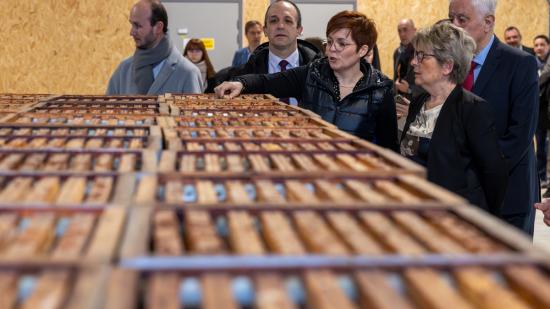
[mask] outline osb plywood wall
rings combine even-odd
[[[129,35],[128,13],[134,0],[101,1],[57,0],[1,0],[0,5],[0,18],[3,27],[0,36],[0,92],[35,93],[104,93],[109,76],[120,61],[132,53],[134,44]]]
[[[441,19],[447,18],[449,0],[420,0],[416,1],[406,0],[358,0],[357,4],[358,10],[375,20],[379,34],[377,43],[381,53],[382,71],[388,75],[393,77],[393,61],[392,57],[394,49],[399,45],[399,39],[397,33],[397,23],[404,18],[412,18],[415,22],[417,28],[426,27]],[[499,0],[497,8],[495,32],[502,41],[504,29],[513,24],[522,31],[524,45],[532,46],[532,38],[539,34],[548,34],[548,5],[546,0]]]
[[[0,36],[0,92],[35,93],[63,93],[100,94],[104,92],[110,75],[122,59],[133,53],[134,45],[129,33],[128,13],[135,0],[104,1],[100,0],[81,1],[75,0],[2,0],[0,4],[0,16],[3,26]],[[396,29],[397,22],[403,18],[412,17],[420,28],[447,16],[448,0],[433,1],[429,0],[358,0],[358,10],[375,19],[379,30],[379,46],[381,53],[383,70],[387,75],[392,75],[392,51],[398,44]],[[522,30],[525,45],[532,45],[531,38],[540,33],[546,33],[548,28],[548,8],[546,0],[500,0],[497,15],[496,34],[502,37],[505,26],[513,24]],[[254,19],[262,21],[270,0],[243,0],[243,21]]]

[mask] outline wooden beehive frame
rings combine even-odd
[[[153,172],[157,170],[157,158],[155,150],[128,150],[106,149],[17,149],[0,149],[0,172],[28,171],[32,168],[32,172],[62,172],[66,171],[75,172],[118,172],[122,173],[135,172]]]
[[[26,112],[22,113],[12,114],[11,117],[4,117],[0,122],[9,123],[30,123],[53,124],[76,125],[144,125],[153,126],[158,124],[157,120],[158,116],[150,115],[124,115],[102,114],[60,114],[38,113],[33,113]]]
[[[60,264],[99,263],[108,263],[114,261],[118,252],[117,248],[126,224],[126,209],[122,207],[79,209],[63,209],[47,207],[22,209],[8,208],[0,208],[0,229],[2,233],[2,246],[0,250],[0,265],[23,263],[27,264],[54,263]],[[26,223],[24,230],[19,227],[24,219]]]
[[[249,306],[284,308],[306,307],[311,308],[352,308],[376,306],[376,308],[411,308],[416,307],[443,308],[449,306],[454,308],[487,307],[503,308],[548,307],[550,303],[550,297],[538,288],[549,284],[548,267],[534,264],[502,265],[494,269],[478,265],[466,267],[451,267],[444,269],[437,267],[401,267],[394,269],[353,268],[343,272],[328,267],[319,269],[295,269],[293,274],[275,268],[250,271],[220,269],[216,271],[182,271],[177,269],[145,270],[114,269],[111,274],[111,282],[105,287],[109,292],[105,308],[131,307],[137,303],[147,302],[152,308],[163,307],[178,308],[182,306],[181,302],[188,294],[182,295],[181,286],[184,278],[192,278],[201,292],[200,308],[206,309],[217,308],[241,308],[241,303],[235,298],[234,281],[238,276],[241,288],[237,294]],[[290,293],[308,294],[298,305]],[[510,287],[494,278],[494,273],[498,273],[500,277],[505,277]],[[341,277],[346,278],[348,288],[344,289],[341,283]],[[350,284],[358,295],[353,299]],[[294,281],[298,280],[301,284],[289,284],[288,279]],[[145,293],[137,293],[140,285]],[[523,271],[527,276],[520,276]]]
[[[103,173],[79,173],[71,172],[67,173],[55,172],[22,172],[10,173],[2,172],[0,176],[1,181],[0,196],[0,206],[18,208],[47,207],[51,206],[69,208],[105,207],[109,204],[129,205],[135,176],[131,174]]]

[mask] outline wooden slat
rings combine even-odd
[[[338,171],[342,170],[340,166],[329,156],[324,154],[315,154],[313,156],[317,163],[325,169],[325,170],[330,171]]]
[[[257,172],[268,172],[271,170],[266,160],[263,156],[255,154],[253,154],[248,156],[249,161],[252,169],[253,170]]]
[[[326,201],[330,201],[335,202],[339,204],[352,204],[358,202],[349,194],[348,194],[336,185],[325,180],[317,180],[315,182],[316,190],[317,194],[321,200]]]
[[[470,267],[472,268],[464,268],[455,270],[454,273],[458,286],[463,295],[465,295],[475,307],[493,309],[507,308],[512,309],[529,308],[529,306],[525,303],[515,294],[495,282],[488,271],[480,268]]]
[[[262,229],[263,235],[267,244],[272,251],[278,254],[285,255],[302,255],[307,253],[298,236],[293,229],[288,218],[281,212],[264,212],[260,214],[260,218],[262,225]]]
[[[0,203],[11,203],[19,201],[28,193],[31,187],[33,179],[29,177],[17,177],[12,179],[4,189],[0,195]]]
[[[165,184],[164,189],[164,193],[165,197],[164,198],[166,203],[174,203],[174,204],[183,202],[182,201],[183,191],[182,183],[178,181],[167,181]]]
[[[154,239],[153,237],[154,245],[154,251],[156,255],[161,255],[178,256],[184,253],[183,245],[183,241],[180,236],[179,227],[179,222],[175,212],[170,210],[158,210],[154,216]]]
[[[309,250],[314,253],[318,253],[336,255],[348,255],[348,250],[346,247],[338,238],[318,214],[308,211],[300,211],[293,214],[297,230]]]
[[[255,277],[256,292],[255,305],[258,309],[293,309],[297,308],[288,296],[286,288],[282,279],[276,274],[262,274]]]
[[[228,200],[231,202],[238,204],[246,204],[244,205],[252,204],[253,201],[250,199],[247,193],[243,184],[239,181],[227,181],[226,184]]]
[[[202,308],[205,309],[217,309],[221,308],[228,309],[237,309],[238,305],[234,299],[232,293],[230,278],[224,274],[206,274],[201,277],[202,295],[202,301],[203,299]]]
[[[190,251],[194,253],[201,254],[221,253],[225,250],[222,240],[218,235],[216,229],[208,212],[200,211],[185,211],[185,218],[186,243],[189,243]]]
[[[25,195],[25,203],[52,203],[56,200],[60,190],[60,181],[58,177],[45,177],[35,182],[30,192]]]
[[[365,172],[369,170],[366,166],[362,164],[356,159],[352,156],[348,154],[337,154],[336,157],[339,162],[340,162],[349,169],[356,171],[363,172]]]
[[[179,309],[181,308],[179,295],[181,282],[180,276],[178,274],[170,273],[156,273],[151,275],[148,281],[146,293],[146,299],[145,308],[150,309]]]
[[[278,170],[282,172],[292,172],[296,170],[292,164],[289,158],[286,156],[278,154],[272,154],[274,155],[270,155],[270,157],[273,163],[277,169]]]
[[[41,254],[48,250],[55,237],[54,233],[55,227],[55,217],[51,214],[41,214],[29,218],[30,222],[24,231],[19,234],[14,240],[12,244],[5,250],[5,255],[12,258],[25,258]]]
[[[66,179],[62,186],[61,190],[57,198],[56,203],[62,205],[66,205],[77,204],[82,203],[85,195],[86,189],[86,177],[78,177],[74,176]]]
[[[469,251],[479,253],[490,253],[508,251],[508,250],[498,243],[492,240],[476,227],[452,214],[440,211],[430,211],[424,213],[430,223],[436,227],[440,233],[447,235]]]
[[[229,228],[229,239],[231,246],[235,252],[235,253],[243,255],[261,255],[265,254],[265,249],[256,228],[252,217],[247,212],[234,211],[230,211],[227,216]]]
[[[288,200],[293,202],[308,203],[317,204],[320,202],[316,195],[305,187],[300,181],[296,180],[289,180],[285,182],[285,187],[287,198]]]
[[[113,177],[97,177],[93,179],[93,183],[87,198],[86,201],[87,203],[98,204],[102,204],[108,202],[112,192],[113,182]]]
[[[286,202],[284,198],[277,190],[272,182],[268,180],[259,180],[255,182],[256,188],[257,199],[262,202],[266,202],[279,204],[283,204]]]
[[[354,219],[351,215],[341,212],[332,212],[327,215],[327,219],[336,232],[345,243],[357,254],[379,255],[384,254],[384,250],[372,237],[368,235]]]
[[[440,309],[455,308],[460,309],[473,308],[470,304],[463,299],[460,294],[451,287],[436,271],[429,269],[406,269],[403,275],[407,285],[407,290],[410,296],[419,307],[429,309]]]
[[[415,307],[410,303],[391,286],[386,278],[385,274],[379,271],[373,270],[371,271],[362,271],[355,273],[354,277],[357,284],[358,290],[360,297],[360,301],[362,308],[385,309],[412,309]]]
[[[308,297],[308,307],[320,309],[330,309],[339,308],[337,309],[357,308],[345,294],[339,285],[336,277],[331,272],[322,270],[320,271],[307,271],[304,276],[304,281]]]
[[[181,156],[180,162],[180,166],[179,171],[182,172],[194,172],[196,169],[196,157],[193,155],[186,155],[188,154]]]
[[[349,191],[360,199],[366,202],[376,204],[381,204],[386,203],[389,201],[384,195],[379,193],[374,190],[368,185],[356,180],[347,180],[344,182],[346,187]]]
[[[233,172],[244,172],[244,163],[240,156],[238,155],[227,155],[226,157],[227,167],[228,171]]]
[[[70,218],[70,223],[67,229],[59,239],[55,248],[51,255],[52,258],[69,259],[77,259],[81,254],[87,241],[90,237],[95,223],[95,215],[83,213],[81,214],[76,214]]]
[[[136,155],[134,154],[128,153],[130,154],[124,154],[120,156],[120,158],[118,166],[118,172],[124,173],[125,172],[129,172],[136,171]]]
[[[535,267],[531,266],[522,266],[519,265],[515,266],[506,266],[503,271],[503,273],[506,278],[510,288],[528,302],[532,306],[539,308],[550,308],[550,293],[548,293],[548,287],[550,287],[550,278]]]
[[[4,271],[0,273],[0,291],[2,291],[2,297],[0,297],[0,308],[15,308],[15,306],[17,299],[18,286],[17,283],[17,276],[15,272]]]
[[[405,255],[418,255],[425,254],[426,250],[412,238],[401,230],[397,225],[392,223],[389,219],[382,214],[370,212],[361,212],[360,218],[369,231],[373,233],[377,239],[383,243],[392,252]]]
[[[156,175],[143,175],[139,182],[137,193],[135,197],[135,203],[151,203],[155,202],[157,189],[158,184]]]
[[[376,189],[382,191],[387,195],[400,202],[409,203],[421,203],[422,199],[390,181],[384,180],[379,180],[374,182]]]
[[[298,167],[305,171],[311,172],[315,172],[320,170],[316,165],[312,159],[312,158],[306,155],[302,154],[293,154],[292,157],[296,163]]]
[[[175,171],[176,167],[177,153],[173,151],[166,150],[161,153],[161,157],[159,163],[159,172],[168,172]]]
[[[94,165],[94,171],[98,172],[105,171],[109,171],[113,170],[113,164],[114,160],[113,155],[109,154],[102,154],[97,157],[96,158]]]
[[[104,210],[96,226],[95,232],[91,240],[86,253],[86,258],[93,261],[109,261],[113,258],[121,236],[123,231],[126,218],[126,209],[123,208],[113,207]]]
[[[403,229],[407,231],[417,239],[418,239],[431,250],[436,253],[457,254],[463,254],[467,252],[462,246],[446,236],[441,234],[436,229],[432,227],[417,214],[410,212],[395,212],[390,215]]]
[[[69,271],[46,271],[39,276],[36,286],[30,297],[21,307],[23,309],[48,308],[61,308],[68,295],[70,287],[69,285],[70,275]]]
[[[214,188],[214,183],[210,181],[198,181],[196,182],[197,202],[200,204],[214,204],[218,202],[218,198],[216,192]]]
[[[17,227],[19,219],[16,214],[3,213],[5,214],[0,214],[0,254],[15,236],[16,227]]]

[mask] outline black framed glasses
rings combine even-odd
[[[415,51],[414,54],[414,58],[416,59],[417,63],[422,63],[425,58],[430,57],[436,57],[436,55],[435,54],[431,54],[421,51]]]

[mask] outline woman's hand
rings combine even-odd
[[[549,226],[550,226],[550,199],[543,199],[541,203],[537,203],[535,204],[535,208],[541,211],[543,211],[542,212],[544,216],[543,220],[546,225]]]
[[[399,92],[403,93],[407,93],[409,89],[409,83],[405,80],[401,80],[399,79],[395,81],[395,87]]]
[[[398,97],[400,97],[396,102],[395,106],[396,104],[397,119],[399,119],[403,117],[406,117],[408,114],[410,102],[409,100],[401,96]]]
[[[224,82],[213,89],[217,97],[220,98],[230,99],[235,97],[239,95],[241,92],[243,88],[243,84],[240,82]]]

